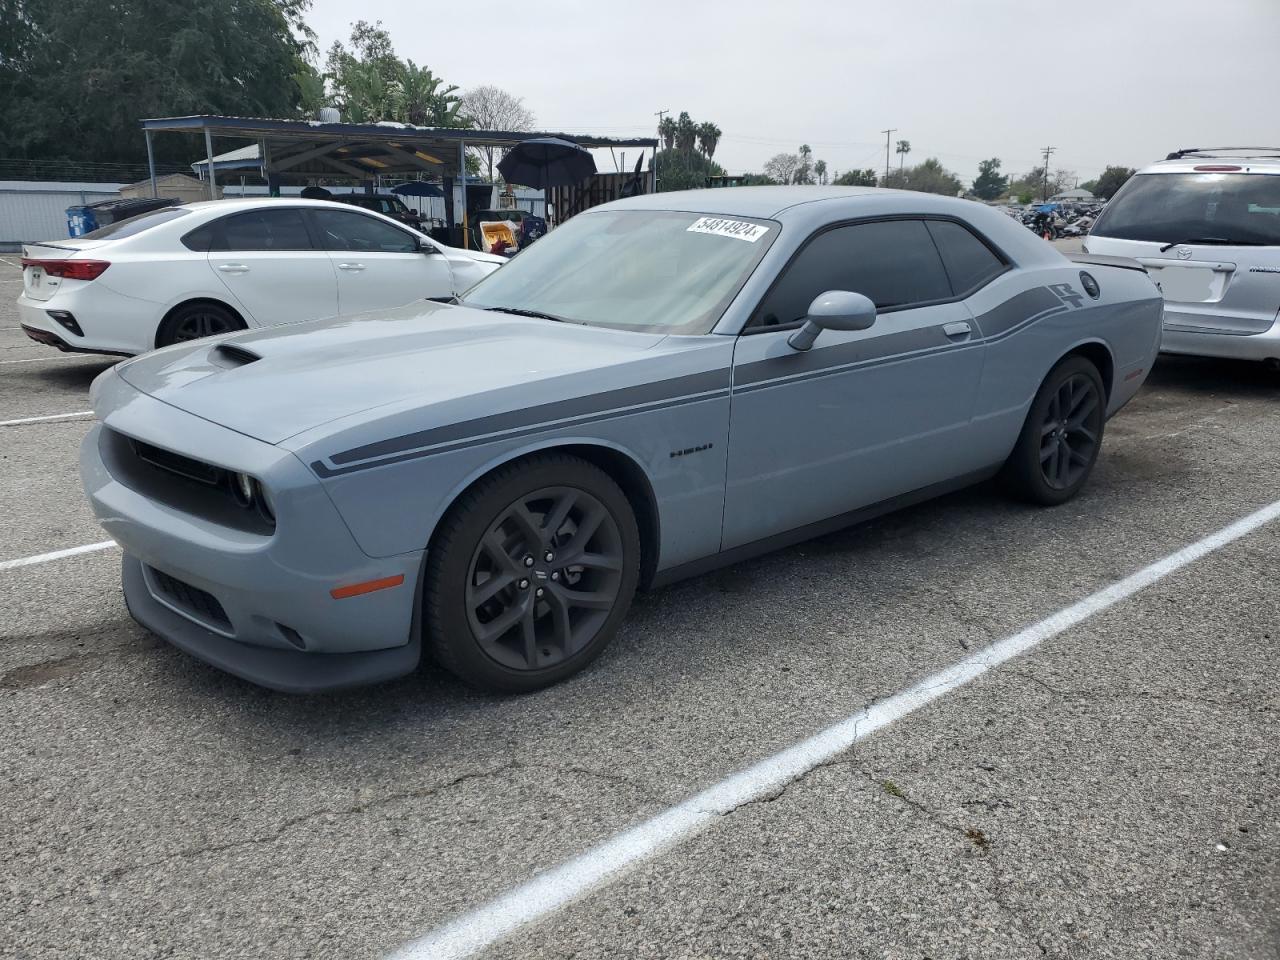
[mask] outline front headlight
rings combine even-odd
[[[233,492],[241,506],[250,506],[254,501],[256,482],[251,476],[243,473],[234,473]]]

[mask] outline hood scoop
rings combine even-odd
[[[229,343],[222,343],[214,347],[209,356],[210,361],[216,365],[228,369],[248,365],[261,359],[260,355],[241,346]]]

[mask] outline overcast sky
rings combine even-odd
[[[399,53],[463,88],[492,83],[523,97],[541,129],[612,136],[650,135],[660,108],[715,122],[725,132],[715,158],[732,173],[758,171],[769,157],[808,142],[833,170],[884,165],[884,128],[893,127],[913,145],[908,163],[935,156],[969,182],[981,158],[1001,157],[1005,172],[1024,172],[1036,163],[1042,146],[1058,147],[1051,166],[1076,171],[1084,181],[1111,163],[1138,167],[1180,146],[1278,145],[1276,109],[1280,0],[756,0],[639,0],[633,3],[546,1],[527,4],[468,4],[417,0],[314,0],[309,18],[322,51],[358,18],[383,21]]]

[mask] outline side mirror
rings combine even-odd
[[[417,252],[421,253],[426,256],[443,256],[442,252],[433,245],[425,242],[418,238],[414,238],[417,245]]]
[[[833,290],[823,293],[813,300],[808,310],[803,326],[789,337],[788,344],[797,351],[806,351],[810,349],[823,329],[852,331],[869,329],[876,320],[876,308],[873,302],[862,294],[847,291]]]

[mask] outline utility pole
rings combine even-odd
[[[890,172],[890,138],[892,133],[897,132],[897,128],[895,128],[882,131],[886,136],[886,151],[885,178],[887,179]]]
[[[1056,151],[1056,147],[1048,146],[1042,149],[1044,157],[1044,165],[1043,186],[1042,191],[1043,195],[1042,200],[1047,201],[1049,197],[1049,166],[1051,155]]]
[[[662,121],[666,114],[671,111],[666,109],[657,111],[653,114],[658,117],[658,128],[659,138],[661,138],[661,127]]]

